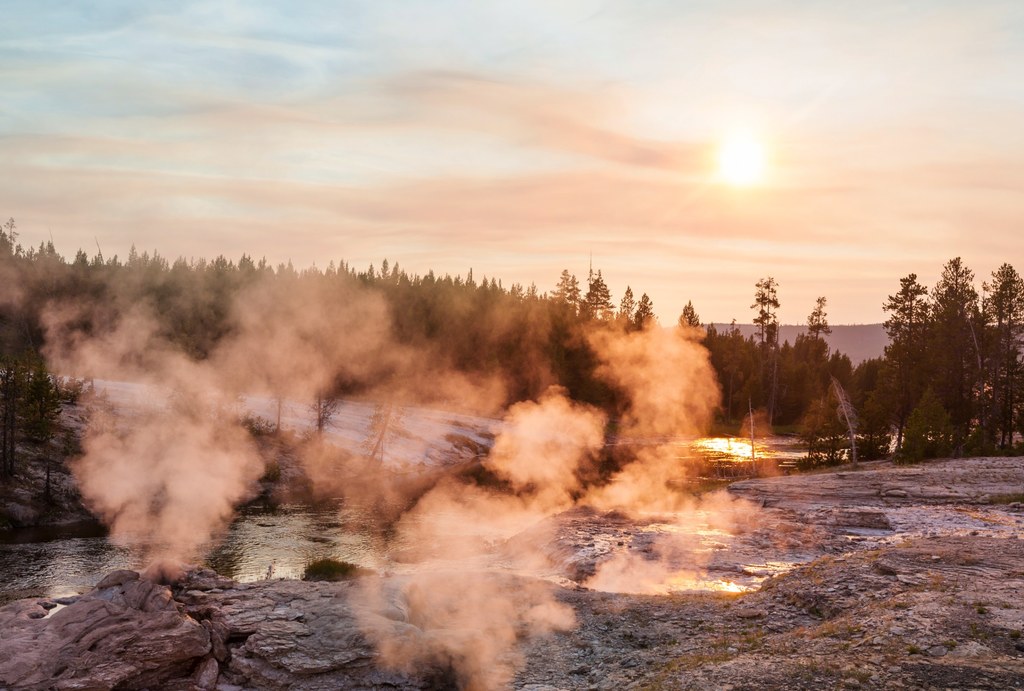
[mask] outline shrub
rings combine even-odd
[[[275,431],[275,424],[269,420],[260,416],[250,413],[246,413],[240,421],[252,437],[271,436]]]
[[[949,455],[952,449],[950,416],[932,390],[928,389],[908,418],[902,447],[897,454],[896,461],[902,463],[910,463]]]
[[[849,440],[847,428],[839,419],[831,396],[826,396],[811,403],[801,422],[800,429],[800,436],[807,443],[808,449],[807,457],[798,462],[800,469],[835,465],[844,461],[849,452]]]
[[[59,400],[63,403],[70,405],[76,405],[84,392],[85,383],[84,380],[71,377],[58,377],[55,381],[58,393]]]

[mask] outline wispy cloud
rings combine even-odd
[[[772,272],[784,286],[784,318],[799,320],[817,294],[828,293],[835,320],[879,319],[881,299],[910,270],[928,277],[948,256],[961,255],[983,275],[1011,253],[1019,230],[1024,182],[1024,88],[1016,77],[1024,54],[1024,10],[1015,3],[870,3],[856,7],[745,2],[724,11],[718,3],[607,3],[567,0],[499,6],[465,2],[403,4],[400,11],[374,3],[218,4],[107,3],[87,11],[71,4],[34,4],[13,8],[0,31],[0,156],[5,162],[0,213],[17,217],[28,241],[52,232],[64,252],[101,240],[106,253],[125,252],[131,244],[186,256],[249,253],[306,264],[331,256],[364,264],[387,256],[412,269],[486,273],[550,287],[562,267],[582,273],[591,251],[618,293],[626,286],[650,293],[662,318],[670,321],[690,298],[712,319],[744,318],[753,280]],[[735,124],[753,127],[768,143],[772,166],[764,186],[746,190],[725,189],[714,181],[714,149],[723,132]]]

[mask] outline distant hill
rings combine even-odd
[[[864,325],[831,325],[832,334],[826,337],[830,348],[846,354],[851,360],[855,364],[874,357],[881,357],[888,342],[888,338],[882,324],[866,324]],[[780,325],[780,340],[794,342],[797,335],[806,331],[806,325]],[[752,324],[736,324],[745,338],[756,333],[756,327]],[[720,332],[728,329],[730,324],[713,324]]]

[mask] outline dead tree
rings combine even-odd
[[[849,399],[844,389],[837,379],[833,376],[831,379],[832,387],[837,400],[837,413],[842,420],[846,423],[849,435],[851,448],[851,465],[856,468],[857,462],[856,433],[857,423],[857,417],[856,412]]]

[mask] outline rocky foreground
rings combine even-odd
[[[473,629],[438,628],[404,575],[333,584],[275,580],[241,585],[206,570],[192,570],[165,586],[131,571],[113,572],[88,593],[73,598],[21,600],[0,609],[0,687],[40,689],[359,689],[514,688],[526,689],[827,688],[1024,688],[1024,509],[1015,495],[1024,489],[1024,462],[1018,459],[972,459],[905,468],[882,465],[859,471],[747,481],[734,485],[734,492],[763,505],[754,522],[714,548],[705,572],[765,580],[748,593],[704,592],[646,595],[599,592],[577,585],[616,550],[644,554],[646,527],[613,515],[578,513],[565,517],[555,543],[577,547],[562,586],[522,576],[495,575],[493,584],[511,608],[527,613],[552,604],[573,613],[576,621],[542,630],[515,616],[508,631],[490,623],[509,612],[474,604],[484,615]],[[766,565],[776,560],[787,567],[767,578],[750,564]]]

